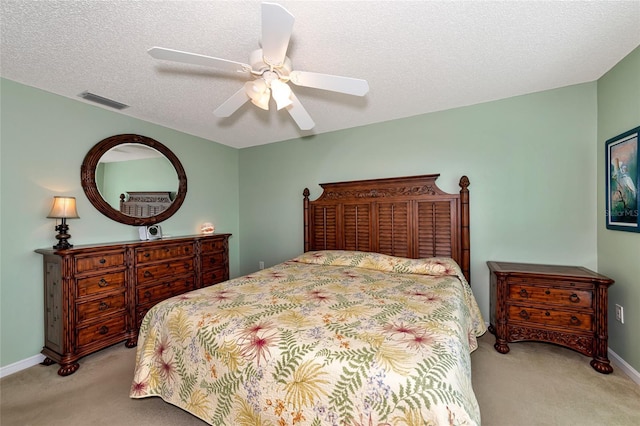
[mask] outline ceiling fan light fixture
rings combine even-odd
[[[267,110],[269,109],[270,90],[267,86],[266,82],[262,79],[257,79],[252,81],[248,82],[244,85],[246,94],[250,98],[252,103],[262,109]]]
[[[271,83],[271,89],[273,98],[276,102],[277,110],[280,110],[292,104],[291,95],[292,92],[289,86],[285,83],[279,80],[273,80]]]

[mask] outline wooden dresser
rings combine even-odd
[[[495,349],[499,352],[505,354],[510,351],[507,343],[527,340],[548,342],[568,347],[593,358],[590,365],[598,372],[607,374],[613,371],[607,355],[608,345],[607,311],[608,297],[608,287],[615,281],[582,267],[570,266],[498,262],[491,261],[487,263],[490,270],[490,312],[491,318],[489,330],[496,335]]]
[[[162,300],[196,289],[212,285],[229,279],[228,248],[229,234],[214,234],[167,238],[149,241],[133,241],[94,245],[76,246],[67,250],[41,249],[35,251],[44,256],[44,278],[45,340],[42,352],[46,357],[43,365],[60,364],[58,374],[65,376],[73,373],[79,368],[78,359],[113,344],[126,340],[126,347],[136,347],[138,330],[144,316],[151,307]]]

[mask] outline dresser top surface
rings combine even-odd
[[[35,250],[36,253],[45,254],[63,254],[89,250],[104,249],[128,246],[143,246],[147,245],[149,246],[160,245],[164,243],[171,243],[185,241],[204,240],[214,238],[227,238],[231,236],[231,234],[225,233],[215,233],[213,234],[199,234],[180,236],[164,237],[159,239],[149,240],[136,240],[112,242],[80,245],[75,245],[71,248],[67,249],[59,250],[52,248],[43,248]]]
[[[488,261],[487,264],[490,270],[498,274],[511,275],[544,275],[556,277],[563,277],[575,279],[582,279],[603,281],[610,282],[614,282],[610,278],[580,266],[561,265],[539,264],[510,262]]]

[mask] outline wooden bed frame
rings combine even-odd
[[[304,251],[327,250],[354,250],[380,253],[407,258],[442,257],[451,257],[459,264],[466,278],[470,283],[469,190],[469,179],[463,175],[459,182],[461,189],[459,194],[449,194],[439,189],[435,182],[439,174],[417,176],[366,180],[320,184],[324,191],[318,199],[310,201],[308,188],[304,189]]]

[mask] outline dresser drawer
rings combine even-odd
[[[563,328],[567,327],[573,329],[591,331],[592,329],[593,316],[587,313],[581,312],[577,312],[549,309],[541,309],[528,306],[514,305],[510,305],[508,311],[508,317],[509,321],[518,322],[524,322],[532,324],[538,324]]]
[[[96,342],[109,339],[126,333],[126,314],[118,315],[78,329],[77,348]]]
[[[158,261],[180,257],[192,256],[194,252],[192,243],[184,244],[168,245],[156,248],[140,248],[136,249],[136,262],[140,264],[148,262]]]
[[[207,240],[201,242],[201,250],[203,254],[210,252],[218,252],[225,251],[226,253],[227,247],[227,239],[220,239],[218,240]]]
[[[110,273],[79,279],[77,281],[77,297],[83,297],[125,288],[125,271]]]
[[[221,268],[224,268],[227,263],[227,259],[226,252],[221,252],[217,253],[210,253],[202,255],[202,269],[205,270]]]
[[[76,318],[78,322],[84,322],[88,320],[94,319],[100,316],[107,316],[120,311],[124,312],[126,307],[125,302],[125,296],[124,292],[119,294],[111,295],[95,300],[76,304]]]
[[[137,281],[138,285],[143,285],[149,282],[171,276],[176,276],[191,273],[194,271],[194,261],[191,257],[187,259],[173,261],[169,261],[152,265],[137,268]]]
[[[220,269],[208,270],[202,272],[202,283],[203,287],[205,287],[222,282],[228,280],[228,273],[225,267]]]
[[[508,298],[514,301],[552,304],[570,307],[581,308],[592,308],[592,291],[578,289],[570,289],[554,287],[549,287],[526,285],[515,285],[511,284],[509,288]]]
[[[137,304],[144,304],[157,302],[186,292],[195,289],[193,275],[188,277],[181,278],[174,280],[168,280],[158,284],[145,287],[139,287],[137,290]]]
[[[120,251],[108,252],[104,252],[98,255],[84,257],[79,256],[75,258],[75,271],[78,275],[84,272],[100,270],[109,268],[125,266],[125,257],[124,250],[118,250]]]

